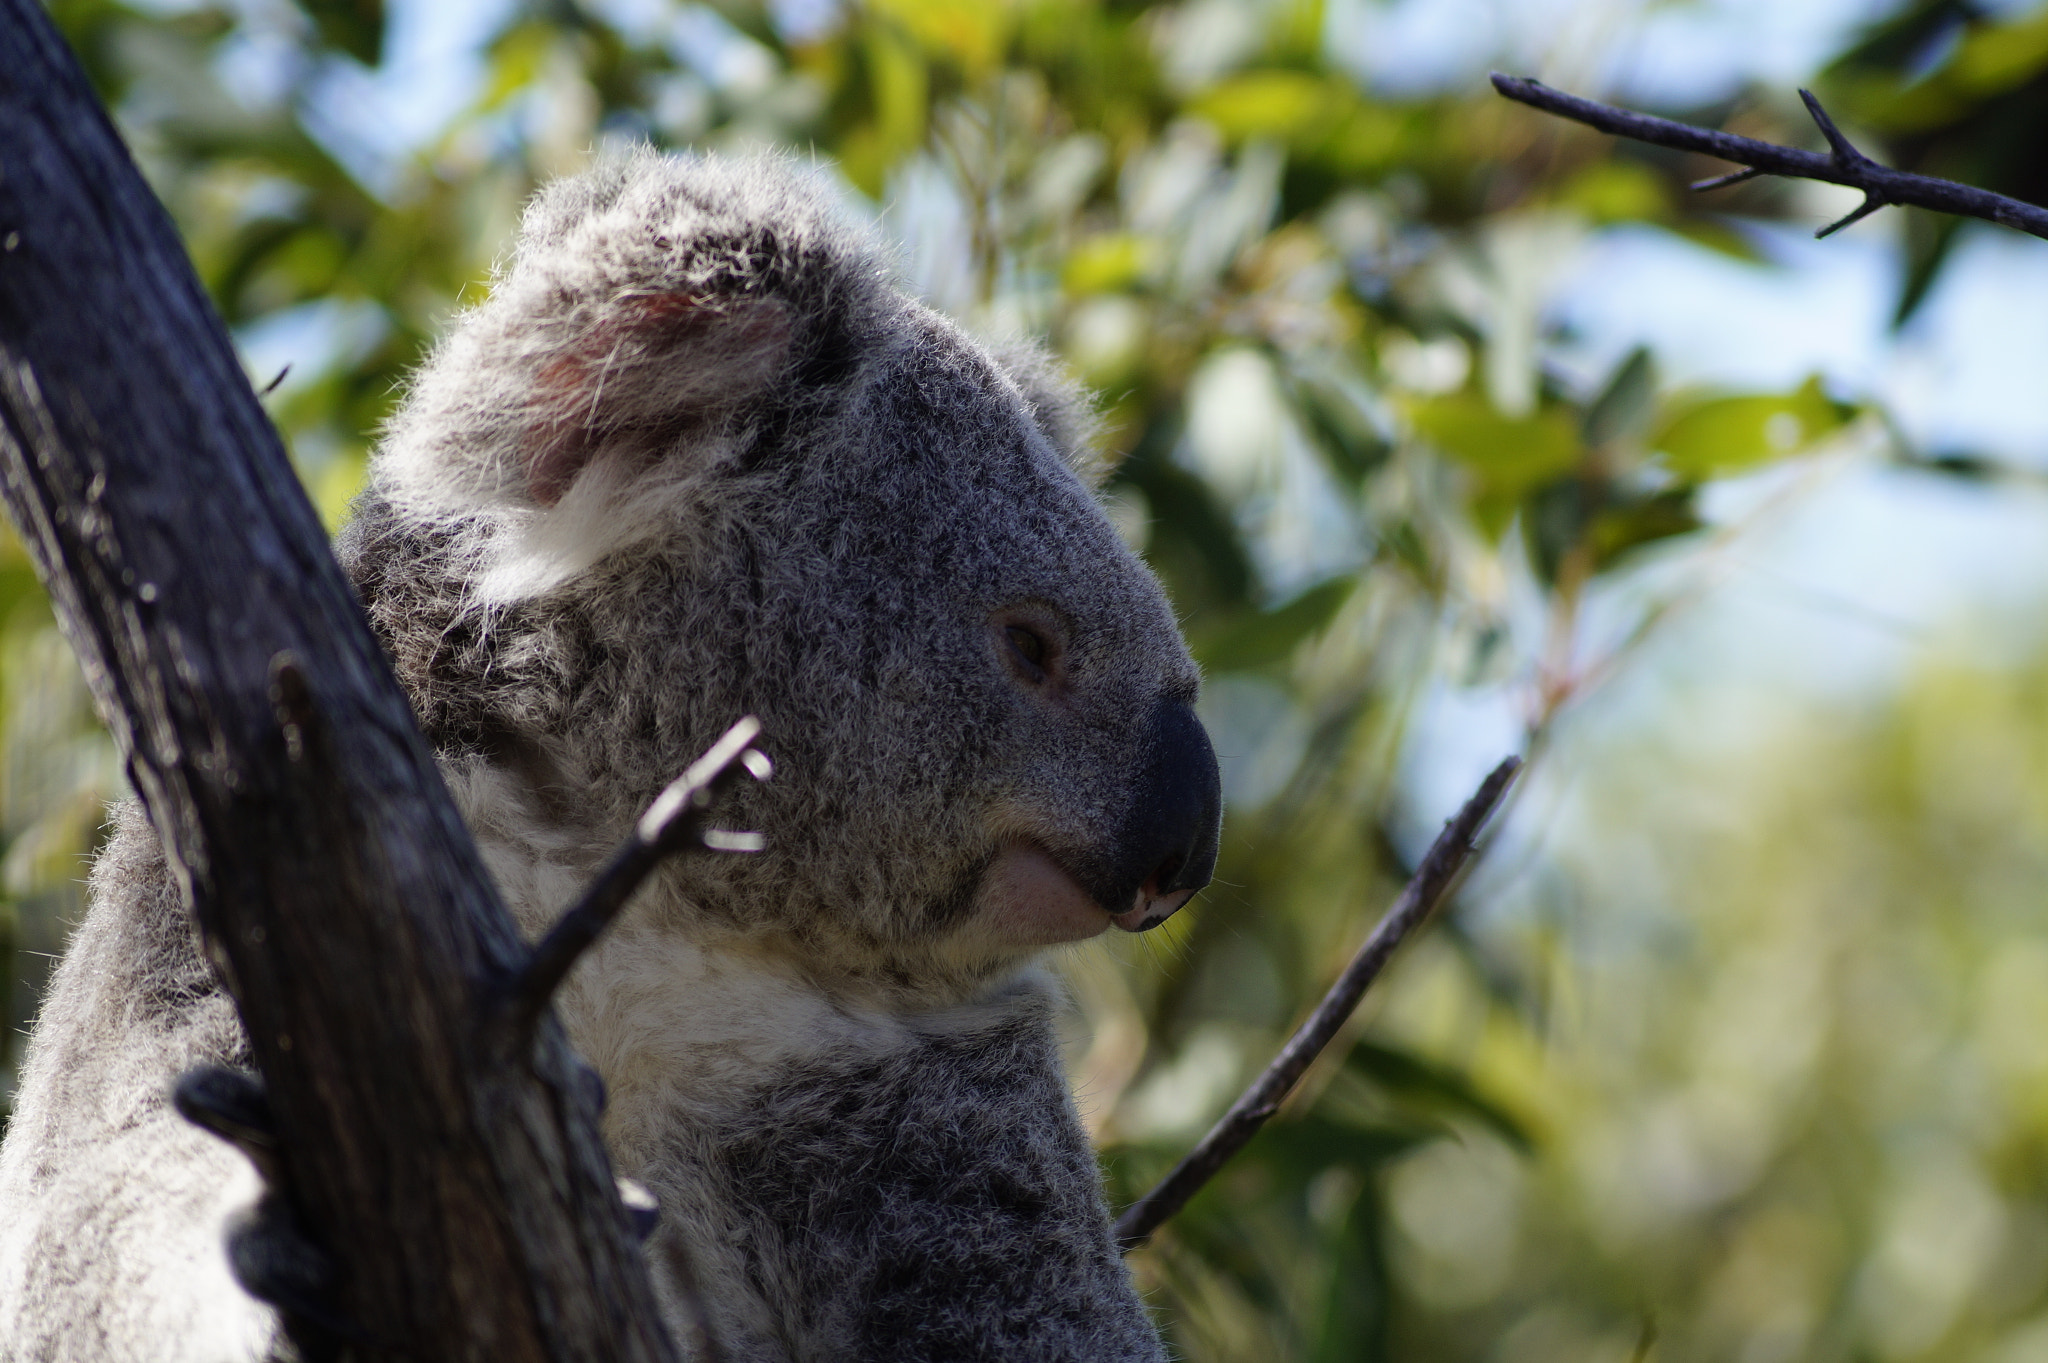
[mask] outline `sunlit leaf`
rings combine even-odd
[[[1467,392],[1421,401],[1409,410],[1415,431],[1443,453],[1481,474],[1491,489],[1524,489],[1568,471],[1577,464],[1583,447],[1571,416],[1558,409],[1543,409],[1523,418],[1502,415],[1480,394]]]
[[[1668,225],[1668,229],[1689,241],[1734,260],[1760,264],[1766,259],[1754,236],[1739,230],[1721,217],[1685,216]]]
[[[1262,137],[1286,141],[1318,127],[1326,131],[1332,119],[1345,115],[1356,98],[1348,87],[1328,78],[1297,71],[1259,71],[1228,79],[1206,90],[1193,104],[1194,111],[1209,119],[1231,139]]]
[[[1001,0],[867,0],[867,10],[898,23],[930,52],[944,55],[971,71],[982,71],[993,65],[1012,26],[1014,6]]]
[[[927,126],[930,72],[919,48],[891,26],[873,24],[862,29],[860,44],[874,119],[848,134],[841,148],[841,166],[854,184],[871,194],[879,196],[890,165],[922,144]]]
[[[2048,67],[2048,9],[2038,9],[2014,22],[1982,24],[1964,38],[1943,74],[1971,95],[1981,96],[2010,90]]]
[[[0,517],[0,621],[5,621],[19,601],[40,597],[40,591],[26,547],[22,544],[11,523]]]
[[[1809,447],[1844,426],[1852,412],[1827,397],[1816,375],[1790,394],[1752,395],[1684,400],[1674,404],[1651,439],[1652,446],[1663,454],[1669,467],[1683,478],[1698,479],[1739,472]]]
[[[309,483],[308,489],[324,525],[333,533],[347,520],[350,504],[363,487],[368,471],[367,456],[360,454],[332,456]]]
[[[1296,151],[1301,157],[1322,163],[1335,172],[1358,177],[1387,169],[1407,159],[1426,159],[1426,152],[1437,126],[1418,109],[1363,102],[1353,104],[1342,118],[1327,127],[1319,138],[1311,133],[1296,140]]]
[[[1593,163],[1564,185],[1558,194],[1559,203],[1578,209],[1595,223],[1626,221],[1658,221],[1666,215],[1667,205],[1664,183],[1650,167],[1634,161],[1607,159]]]
[[[498,108],[514,95],[530,86],[539,74],[557,39],[553,27],[540,21],[529,21],[511,27],[493,44],[490,55],[489,78],[479,108],[490,110]]]
[[[1129,233],[1106,233],[1085,239],[1068,254],[1062,272],[1062,283],[1067,292],[1076,295],[1116,292],[1136,283],[1147,272],[1157,250],[1144,239]]]

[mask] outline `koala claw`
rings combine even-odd
[[[620,1177],[615,1180],[618,1194],[625,1208],[636,1239],[644,1244],[658,1225],[660,1214],[659,1202],[653,1193],[641,1183],[630,1178]]]
[[[336,1335],[358,1339],[362,1335],[334,1307],[332,1294],[340,1276],[332,1258],[302,1224],[284,1197],[272,1190],[230,1226],[227,1236],[228,1263],[239,1284],[253,1296]]]
[[[617,1194],[626,1211],[636,1242],[645,1243],[657,1227],[660,1216],[659,1201],[651,1190],[637,1180],[621,1176],[615,1179]],[[608,1098],[605,1084],[599,1072],[587,1062],[578,1057],[574,1061],[577,1081],[585,1088],[595,1110],[601,1114],[607,1105]]]
[[[172,1096],[174,1107],[185,1119],[230,1143],[251,1160],[268,1185],[275,1183],[278,1173],[277,1142],[273,1118],[261,1082],[246,1072],[222,1066],[207,1066],[189,1070],[177,1080]]]

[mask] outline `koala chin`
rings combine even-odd
[[[1164,1352],[1112,1241],[1096,1168],[1059,1066],[1045,948],[1158,925],[1209,881],[1221,803],[1214,754],[1192,708],[1199,678],[1156,579],[1120,541],[1093,494],[1089,407],[1035,349],[989,350],[902,293],[878,244],[845,219],[824,179],[782,161],[672,157],[622,153],[539,194],[485,301],[462,317],[417,375],[337,548],[505,897],[529,934],[553,921],[664,784],[742,713],[759,716],[776,779],[734,793],[722,821],[764,834],[762,853],[680,859],[664,867],[564,988],[560,1014],[610,1092],[604,1129],[616,1166],[660,1199],[648,1262],[679,1320],[673,1264],[692,1264],[711,1322],[733,1360],[1157,1360]],[[55,981],[27,1058],[0,1175],[0,1336],[24,1359],[248,1360],[274,1354],[271,1319],[222,1268],[221,1228],[248,1200],[238,1156],[179,1122],[165,1092],[189,1065],[247,1063],[232,1010],[198,956],[148,826],[128,813],[95,871],[93,907]]]

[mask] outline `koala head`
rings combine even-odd
[[[799,955],[808,970],[910,988],[974,982],[1046,945],[1157,925],[1209,880],[1221,805],[1215,758],[1192,707],[1199,679],[1157,581],[1116,535],[1087,482],[1087,407],[1035,353],[998,359],[896,289],[873,241],[843,221],[821,181],[780,162],[672,158],[639,151],[543,192],[486,301],[467,314],[423,369],[381,448],[342,553],[433,741],[451,764],[472,763],[514,782],[536,820],[533,836],[601,855],[657,791],[742,713],[760,717],[777,778],[734,795],[724,821],[765,834],[763,853],[677,859],[644,910],[687,931]]]

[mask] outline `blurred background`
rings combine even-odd
[[[1226,851],[1216,887],[1162,932],[1070,952],[1077,1093],[1120,1202],[1148,1187],[1223,1109],[1348,958],[1444,818],[1507,752],[1533,760],[1478,874],[1395,967],[1283,1115],[1134,1264],[1179,1357],[1191,1360],[1927,1360],[2048,1361],[2048,242],[1896,208],[1816,243],[1853,194],[1770,179],[1698,196],[1685,185],[1728,167],[1613,141],[1497,99],[1488,68],[1772,140],[1819,146],[1795,93],[1809,84],[1863,148],[1894,164],[2048,201],[2048,8],[2030,0],[798,0],[53,0],[52,8],[179,224],[324,515],[338,524],[404,376],[453,311],[480,298],[530,188],[612,142],[787,150],[836,168],[849,206],[897,239],[909,286],[982,332],[1042,336],[1101,393],[1113,514],[1166,580],[1208,677],[1204,709],[1226,766]],[[23,555],[0,550],[0,935],[9,956],[4,1075],[68,925],[118,768]]]

